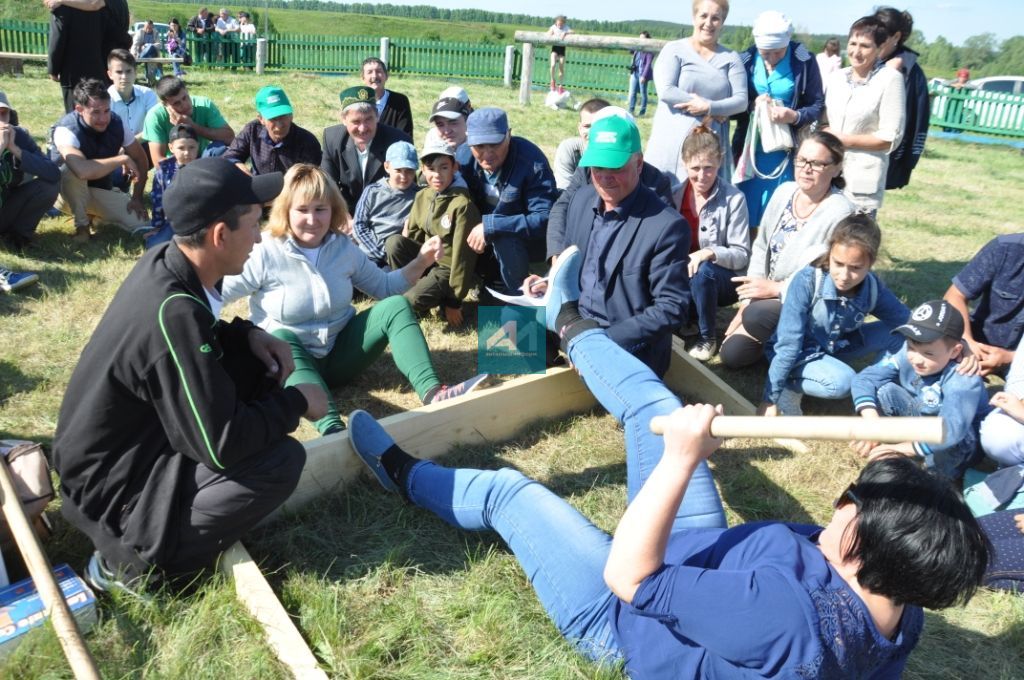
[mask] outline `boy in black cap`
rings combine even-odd
[[[203,158],[183,167],[164,196],[164,206],[175,233],[173,241],[147,251],[124,281],[85,348],[65,392],[53,445],[53,461],[61,479],[62,511],[68,521],[88,535],[96,549],[85,576],[97,590],[142,589],[154,574],[187,575],[211,565],[219,553],[279,506],[293,491],[305,462],[304,447],[287,435],[298,426],[300,416],[316,419],[326,414],[326,395],[318,385],[281,386],[294,367],[289,346],[245,320],[220,321],[220,281],[226,275],[240,273],[259,235],[261,206],[281,192],[280,173],[251,178],[224,158]]]
[[[893,453],[923,458],[926,466],[956,480],[979,457],[978,427],[989,407],[982,377],[958,374],[957,361],[963,351],[964,318],[949,302],[934,300],[922,304],[913,311],[909,322],[893,330],[908,339],[899,353],[886,356],[876,364],[860,372],[852,381],[851,394],[856,411],[864,418],[877,418],[880,414],[888,416],[941,416],[945,422],[945,439],[937,447],[921,442],[906,442],[894,445],[879,445],[875,442],[854,442],[853,448],[870,459]]]

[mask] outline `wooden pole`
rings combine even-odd
[[[2,511],[43,603],[75,678],[82,680],[100,680],[101,677],[73,616],[56,581],[50,564],[18,498],[5,458],[0,455],[0,493],[2,497]]]
[[[943,419],[938,417],[901,417],[863,418],[859,416],[783,416],[775,417],[753,416],[718,416],[711,421],[711,434],[717,437],[734,438],[787,438],[846,441],[860,440],[884,443],[919,442],[938,444],[943,441],[945,432]],[[658,416],[651,419],[650,428],[656,434],[663,434],[669,416]]]
[[[513,45],[506,46],[503,76],[504,86],[507,88],[513,88],[513,83],[515,56],[515,46]]]
[[[669,41],[662,40],[613,36],[602,36],[571,33],[562,38],[557,38],[549,35],[545,32],[523,31],[516,31],[514,37],[515,41],[526,43],[548,45],[560,45],[590,48],[637,50],[658,53]]]
[[[389,51],[390,53],[390,37],[382,36],[380,40],[379,57],[382,62],[390,68]]]
[[[534,47],[532,43],[528,42],[523,44],[523,50],[519,99],[520,104],[528,105],[530,98],[530,89],[532,81],[532,76],[534,57]]]
[[[268,40],[262,37],[257,39],[256,44],[256,57],[255,70],[256,74],[261,75],[264,73],[266,64],[268,59]]]

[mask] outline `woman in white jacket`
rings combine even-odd
[[[444,252],[438,237],[427,240],[416,259],[399,271],[384,272],[341,232],[349,212],[337,187],[316,165],[296,164],[286,174],[282,192],[272,206],[268,231],[255,247],[241,275],[225,277],[222,293],[225,302],[250,295],[250,321],[290,344],[296,368],[285,384],[317,383],[325,390],[350,382],[376,360],[390,343],[395,364],[426,404],[467,393],[485,377],[480,375],[450,388],[442,385],[436,374],[421,329],[408,301],[402,295]],[[322,435],[344,430],[336,405],[329,399],[328,414],[314,424]],[[351,302],[354,287],[381,301],[357,314]]]

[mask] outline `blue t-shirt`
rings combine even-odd
[[[953,284],[969,300],[979,300],[972,315],[972,332],[975,338],[984,343],[1011,350],[1017,347],[1024,332],[1024,232],[997,237],[986,244],[953,280]]]
[[[923,611],[918,607],[906,605],[896,636],[891,640],[879,634],[864,603],[829,564],[815,543],[820,527],[778,523],[752,523],[725,530],[692,530],[671,536],[663,567],[642,582],[631,605],[619,601],[611,611],[613,631],[626,660],[630,678],[898,678],[923,629]]]

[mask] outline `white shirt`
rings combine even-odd
[[[153,107],[159,104],[158,96],[149,88],[137,85],[133,85],[133,96],[131,100],[126,102],[121,96],[113,84],[107,88],[111,98],[111,110],[120,117],[125,127],[131,129],[133,135],[139,135],[143,130],[146,113]]]
[[[80,142],[72,130],[65,127],[59,126],[54,129],[53,141],[58,150],[61,147],[70,146],[77,149],[81,148]],[[134,133],[125,124],[123,127],[124,133],[124,137],[122,141],[122,147],[126,147],[135,142],[135,138]]]

